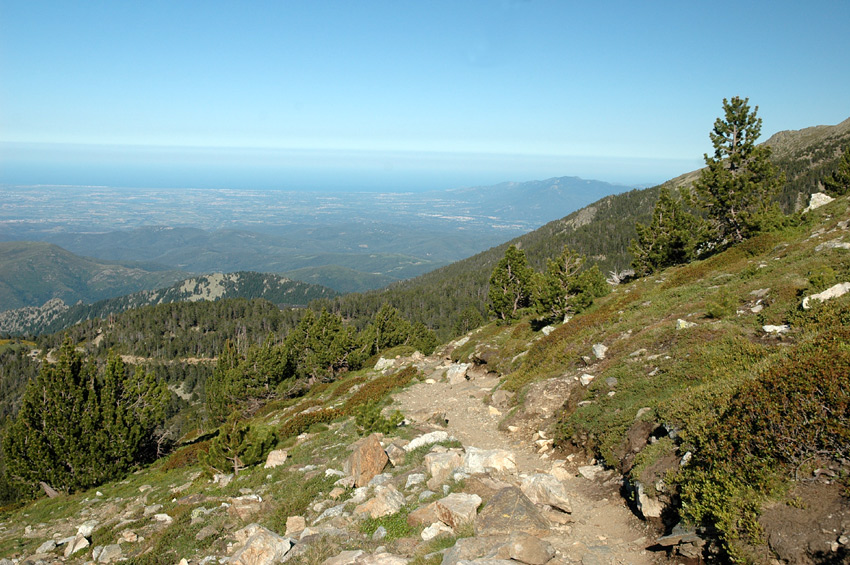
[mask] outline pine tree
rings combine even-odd
[[[224,473],[232,470],[235,475],[246,467],[256,464],[263,460],[271,449],[277,442],[277,438],[272,430],[263,428],[252,428],[249,424],[241,422],[239,412],[233,412],[219,429],[217,437],[210,443],[209,450],[198,458],[201,462],[219,473]]]
[[[515,319],[519,310],[530,305],[533,292],[533,280],[534,272],[528,265],[525,253],[512,244],[506,251],[504,256],[495,267],[489,280],[489,288],[488,295],[492,312],[499,320],[509,322]]]
[[[637,276],[645,276],[665,267],[689,262],[696,257],[699,244],[703,242],[704,223],[685,209],[681,200],[674,198],[668,187],[662,187],[648,226],[636,223],[637,239],[631,241],[629,251],[633,257],[632,265]]]
[[[762,120],[757,117],[758,106],[751,110],[747,98],[734,97],[730,100],[723,99],[724,117],[716,120],[710,137],[715,150],[712,157],[704,156],[707,167],[701,171],[700,177],[694,184],[694,204],[704,212],[716,233],[716,242],[720,244],[738,243],[756,233],[780,214],[778,208],[771,200],[784,182],[784,176],[777,173],[777,168],[770,161],[770,147],[755,144],[760,135]]]
[[[59,360],[55,365],[45,363],[36,379],[27,385],[19,412],[3,437],[4,460],[8,477],[32,494],[42,481],[56,490],[70,492],[97,485],[120,476],[145,457],[145,450],[156,426],[163,421],[170,394],[164,384],[139,371],[134,378],[126,379],[124,363],[112,352],[100,376],[92,363],[85,364],[68,339],[60,349]]]
[[[840,161],[839,161],[837,170],[823,181],[824,188],[826,192],[834,196],[841,196],[850,192],[850,145],[845,150]]]
[[[574,280],[578,275],[586,260],[585,256],[571,249],[566,245],[557,259],[547,259],[547,270],[539,279],[536,300],[538,313],[547,318],[562,318],[573,311],[571,300],[573,296],[572,288]]]

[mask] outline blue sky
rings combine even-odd
[[[398,1],[148,1],[144,2],[0,0],[0,182],[177,186],[324,187],[424,189],[574,175],[616,182],[656,183],[699,166],[710,146],[708,133],[725,97],[746,96],[760,107],[764,139],[775,131],[836,123],[850,117],[850,2],[738,2]]]

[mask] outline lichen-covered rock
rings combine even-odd
[[[476,536],[497,535],[508,536],[515,532],[522,532],[537,536],[543,536],[548,535],[550,524],[536,507],[533,502],[526,497],[519,488],[511,486],[500,490],[478,514],[474,523]]]

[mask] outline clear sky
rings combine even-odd
[[[710,146],[708,133],[725,97],[748,96],[764,120],[763,140],[776,131],[840,122],[850,116],[850,1],[620,2],[433,0],[228,2],[211,0],[83,1],[0,0],[0,182],[171,186],[320,187],[334,183],[355,188],[438,188],[573,175],[616,182],[655,183],[698,167]]]

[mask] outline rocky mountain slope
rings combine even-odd
[[[488,324],[426,356],[403,349],[386,352],[367,368],[312,388],[304,397],[273,400],[247,419],[252,427],[276,431],[279,442],[263,464],[240,469],[210,468],[201,461],[216,440],[215,434],[192,433],[171,456],[118,482],[4,511],[0,535],[0,555],[30,562],[243,563],[418,564],[495,563],[555,564],[744,562],[765,563],[845,563],[850,551],[850,504],[846,496],[849,468],[845,444],[827,443],[847,434],[850,296],[850,220],[850,202],[845,196],[803,215],[781,232],[769,232],[712,257],[617,287],[588,310],[557,326],[540,327],[532,315],[511,326]],[[403,426],[388,425],[397,409],[405,418]]]
[[[85,320],[103,318],[133,309],[160,304],[217,300],[231,298],[264,299],[280,306],[304,306],[315,299],[336,297],[336,292],[328,288],[289,279],[278,275],[247,272],[219,273],[185,279],[171,286],[154,290],[145,290],[88,304],[78,303],[70,307],[58,298],[51,299],[39,307],[29,307],[0,312],[0,332],[13,335],[52,333],[66,328]]]

